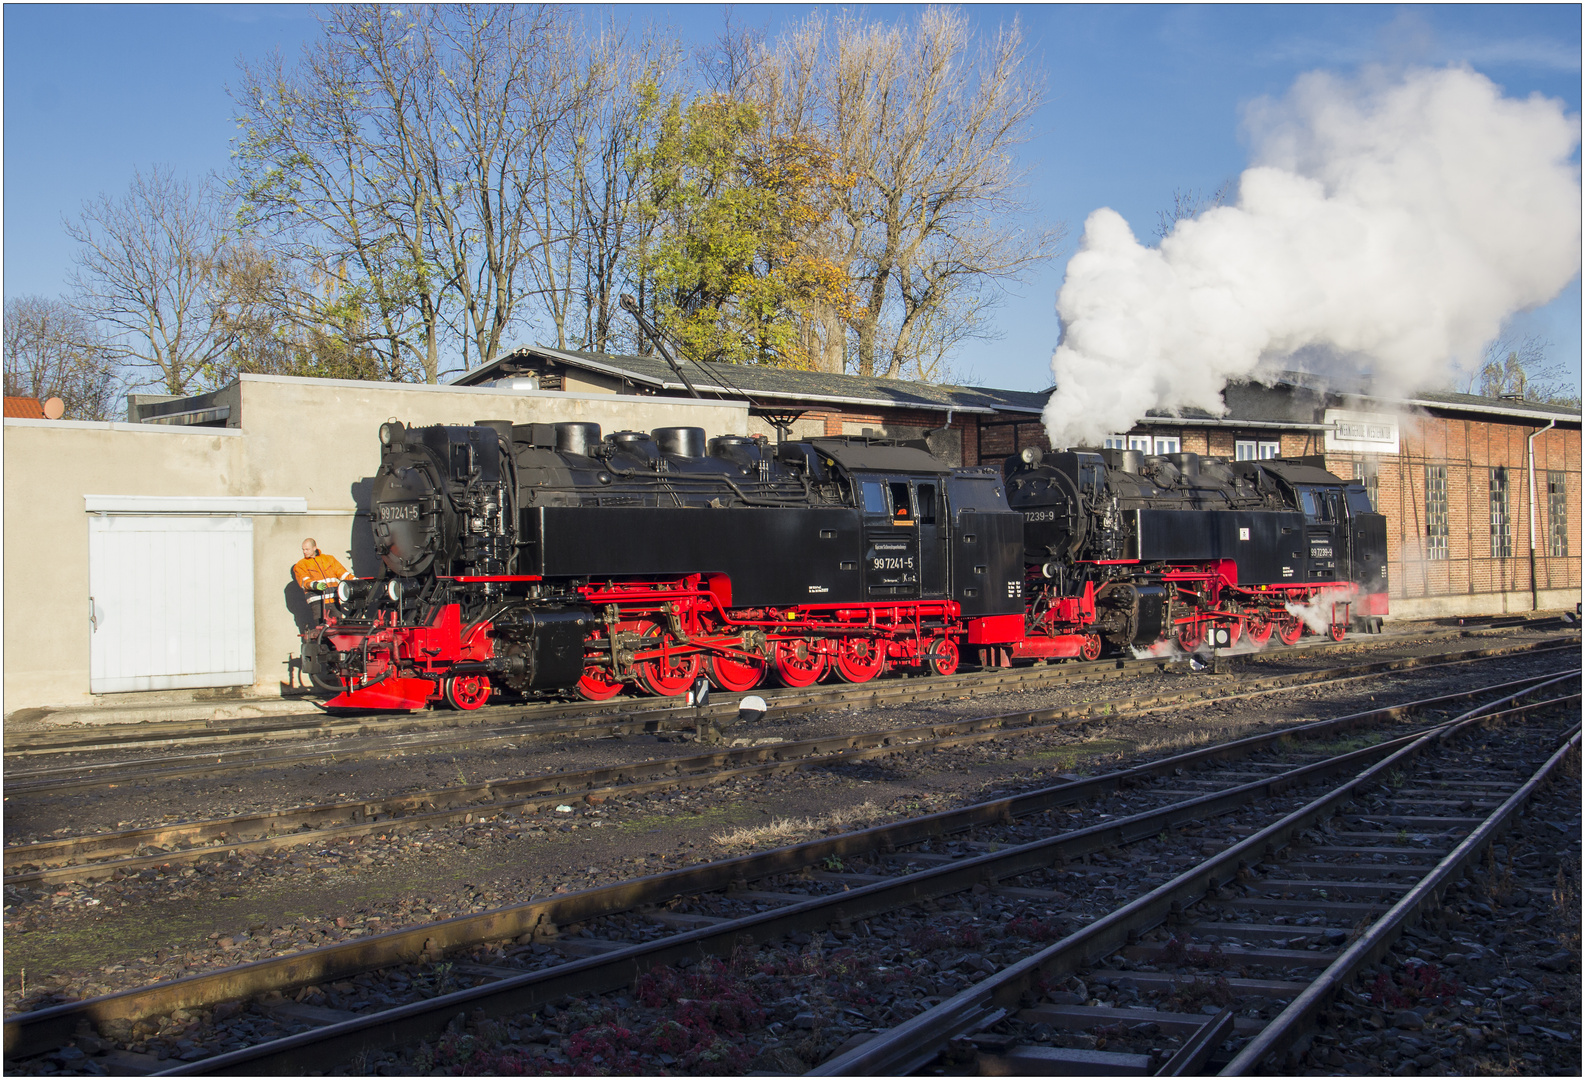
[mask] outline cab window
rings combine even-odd
[[[865,514],[883,515],[887,514],[887,505],[884,485],[878,481],[864,480],[861,484],[861,494],[863,509]]]
[[[914,521],[908,482],[889,482],[892,507],[892,517],[898,521]]]
[[[1335,495],[1330,491],[1319,489],[1303,489],[1301,493],[1302,506],[1308,522],[1315,524],[1331,524],[1337,520]]]
[[[919,484],[916,489],[916,496],[918,516],[917,520],[920,524],[929,525],[935,524],[937,516],[936,503],[936,486],[932,484]]]

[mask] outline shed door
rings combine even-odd
[[[89,516],[90,648],[90,691],[105,693],[253,684],[254,680],[253,527],[251,518],[236,516],[94,516]]]

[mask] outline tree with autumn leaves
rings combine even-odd
[[[813,239],[831,215],[837,194],[853,183],[853,176],[839,172],[833,154],[810,140],[771,132],[756,104],[713,92],[684,103],[679,96],[667,103],[653,144],[641,153],[649,192],[641,211],[656,224],[650,240],[637,252],[637,268],[658,323],[675,336],[694,360],[815,367],[801,331],[803,324],[820,304],[850,313],[858,307],[846,269],[822,255]]]

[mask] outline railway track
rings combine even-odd
[[[529,721],[508,726],[393,734],[288,747],[260,747],[125,760],[77,763],[33,769],[8,768],[5,780],[8,799],[40,793],[56,794],[120,785],[218,776],[242,770],[375,759],[407,754],[486,749],[516,749],[537,741],[620,736],[661,730],[694,732],[704,725],[729,724],[739,710],[736,701],[719,700],[703,709],[672,705],[648,706],[623,714],[579,715]],[[1114,661],[1110,667],[1039,668],[972,677],[929,678],[790,691],[766,696],[768,718],[840,707],[859,708],[971,696],[967,691],[982,693],[1041,688],[1156,670],[1162,660]],[[1441,654],[1375,661],[1237,680],[1235,693],[1276,689],[1431,666],[1453,660],[1504,656],[1578,646],[1576,637],[1569,636],[1505,646],[1480,647]],[[1147,697],[1146,705],[1184,703],[1227,696],[1227,684]],[[1099,703],[1050,713],[1050,720],[1083,718],[1138,707],[1138,700]]]
[[[1499,712],[1505,729],[1522,733],[1506,762],[1536,756],[1538,738],[1555,750],[1556,723],[1537,729],[1518,723],[1529,714],[1578,714],[1577,672],[1486,689],[1495,699],[1453,720],[1332,755],[1317,742],[1450,701],[1407,703],[1200,749],[1119,772],[889,825],[384,935],[18,1016],[6,1020],[5,1051],[13,1065],[71,1040],[85,1021],[121,1044],[164,1052],[184,1045],[156,1034],[172,1025],[189,1035],[178,1072],[295,1071],[440,1035],[463,1009],[502,1015],[533,1011],[565,997],[617,990],[649,971],[751,948],[775,950],[785,936],[831,931],[851,940],[868,919],[913,920],[917,927],[942,921],[917,907],[989,892],[1027,909],[1020,919],[1061,939],[909,1018],[899,1018],[859,1047],[831,1055],[820,1071],[899,1071],[928,1051],[928,1061],[964,1038],[1005,1023],[1033,981],[1106,956],[1196,903],[1216,904],[1251,882],[1332,882],[1322,862],[1284,870],[1326,818],[1449,746],[1451,732],[1469,729],[1474,716]],[[1089,856],[1148,848],[1149,859],[1169,858],[1170,830],[1199,831],[1216,854],[1177,875],[1160,866],[1102,886]],[[1463,810],[1438,823],[1426,842],[1470,857],[1461,835],[1490,835]],[[152,1071],[162,1065],[155,1057],[117,1049],[119,1068]],[[1485,805],[1503,780],[1487,776],[1458,804]],[[449,955],[445,978],[478,984],[437,994],[433,974]],[[1333,904],[1308,898],[1267,903],[1266,910]],[[1322,887],[1360,898],[1369,890],[1340,881]],[[1351,919],[1379,900],[1342,901]],[[1378,874],[1374,896],[1403,891]],[[1393,818],[1389,808],[1367,807],[1362,819]],[[1320,790],[1324,778],[1340,776],[1342,786]],[[997,1032],[1005,1050],[1017,1039]]]
[[[750,745],[711,752],[531,777],[406,793],[382,800],[366,799],[54,839],[4,848],[5,885],[22,886],[98,880],[308,845],[331,845],[377,833],[420,830],[480,817],[529,814],[570,801],[591,803],[682,787],[704,787],[746,777],[766,777],[804,769],[829,768],[906,751],[942,749],[1012,736],[1039,736],[1088,722],[1096,707],[1012,713],[805,740],[746,740]],[[1164,710],[1203,699],[1210,691],[1194,691],[1110,705],[1107,718]],[[1280,678],[1213,692],[1218,701],[1243,700],[1280,691],[1292,684]],[[1415,669],[1469,664],[1498,658],[1484,655],[1453,659],[1416,657]],[[1333,669],[1331,682],[1352,680],[1403,670],[1395,665],[1386,670]],[[1469,699],[1472,691],[1438,697],[1421,708]]]
[[[586,727],[597,729],[613,717],[628,725],[691,727],[698,714],[667,699],[627,698],[601,702],[559,701],[523,705],[489,706],[470,712],[441,711],[387,714],[337,715],[318,710],[273,717],[90,726],[4,733],[4,757],[9,764],[67,754],[211,747],[219,749],[201,756],[246,760],[236,749],[259,743],[343,738],[350,735],[403,738],[416,742],[429,736],[457,739],[459,728],[485,728],[509,725],[531,738],[540,724],[551,735]],[[950,676],[904,676],[880,679],[855,686],[835,683],[800,689],[764,688],[756,691],[773,708],[784,712],[840,705],[856,696],[904,702],[961,690],[988,692],[1086,682],[1159,670],[1176,662],[1163,658],[1107,659],[996,671],[969,670]],[[1531,628],[1524,620],[1488,626],[1446,629],[1410,636],[1417,641],[1471,638]],[[1237,655],[1273,659],[1325,649],[1358,648],[1362,639],[1349,639],[1340,645],[1325,638],[1307,638],[1293,646],[1272,646],[1259,654]],[[1533,621],[1535,629],[1568,629],[1556,618]],[[707,717],[721,717],[732,711],[725,702],[703,711]],[[1390,646],[1394,635],[1369,640]]]

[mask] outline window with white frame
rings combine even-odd
[[[1258,455],[1260,460],[1274,459],[1280,457],[1281,447],[1279,440],[1261,440],[1258,445]]]
[[[1256,460],[1258,456],[1258,445],[1256,440],[1250,439],[1235,440],[1235,460],[1240,461]]]
[[[1181,449],[1179,436],[1154,435],[1153,444],[1153,453],[1158,455],[1178,453]]]
[[[1106,436],[1103,442],[1103,447],[1107,449],[1128,449],[1128,441],[1127,436],[1119,434],[1115,434]]]

